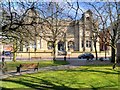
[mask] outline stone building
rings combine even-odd
[[[65,30],[65,35],[63,39],[57,41],[57,50],[66,51],[70,50],[73,51],[87,52],[91,52],[92,50],[94,53],[94,48],[92,38],[93,30],[94,28],[92,24],[91,23],[93,19],[92,12],[89,10],[87,11],[86,12],[82,14],[82,16],[80,20],[73,21],[65,20],[62,21],[62,24],[66,24],[65,25],[63,29],[64,32]],[[30,51],[34,52],[34,51],[38,52],[43,51],[52,51],[52,43],[51,41],[47,41],[42,38],[38,37],[36,39],[36,43],[30,44],[30,46],[29,47],[25,46],[21,50],[24,52],[28,51],[28,48],[30,48]],[[97,39],[98,43],[97,41],[97,49],[99,52],[99,39]]]
[[[70,21],[72,20],[63,20],[61,21],[64,27],[63,26],[63,31],[65,31],[64,37],[61,39],[57,41],[57,52],[58,50],[61,51],[67,51],[69,50],[73,52],[75,51],[82,52],[93,52],[95,51],[94,48],[92,37],[94,29],[94,28],[98,29],[97,23],[95,28],[93,25],[93,22],[92,21],[94,20],[91,10],[89,10],[85,12],[82,15],[82,16],[80,20]],[[46,56],[45,52],[46,53],[49,53],[47,54],[48,56],[52,55],[53,47],[53,46],[50,40],[48,41],[47,41],[44,39],[40,37],[35,37],[35,40],[33,41],[28,41],[30,42],[29,45],[22,45],[21,43],[20,48],[18,51],[18,56],[23,57],[21,56],[25,55],[25,57],[29,57],[28,56],[31,52],[31,57],[36,57],[40,56],[41,53],[42,56]],[[96,45],[98,53],[100,51],[99,44],[99,40],[97,37],[97,41]],[[24,53],[29,53],[27,54]],[[61,38],[60,36],[59,38]]]
[[[71,26],[67,31],[67,37],[68,49],[73,49],[75,51],[85,52],[89,52],[93,51],[94,53],[94,47],[92,37],[94,28],[92,24],[93,19],[92,12],[90,10],[86,11],[86,12],[82,14],[82,18],[81,19],[77,21],[73,21],[70,25]],[[97,49],[99,52],[99,39],[96,40],[98,41],[96,45],[97,45]],[[98,28],[97,25],[96,28]],[[73,45],[68,45],[71,44]]]
[[[110,33],[110,28],[105,29],[107,30],[103,30],[99,32],[100,40],[99,38],[100,47],[100,51],[110,51],[110,44],[109,46],[110,42],[110,35],[111,31]]]

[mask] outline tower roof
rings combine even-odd
[[[85,13],[89,13],[92,14],[92,11],[90,9],[85,12]]]

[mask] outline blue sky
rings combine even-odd
[[[49,1],[56,2],[67,2],[65,1],[70,2],[77,2],[75,1],[82,2],[107,2],[108,1],[113,2],[117,1],[115,2],[119,2],[120,0],[20,0],[21,1],[24,2],[26,1],[31,2],[37,1],[40,2],[51,2]],[[15,2],[19,2],[19,1],[19,0],[10,0],[10,1]],[[3,1],[7,1],[9,0],[1,0]]]
[[[69,12],[69,15],[72,16],[74,18],[76,14],[76,9],[77,9],[77,3],[75,2],[76,0],[72,0],[72,2],[69,2],[70,4],[73,5],[73,7],[74,9],[71,9],[71,7],[69,7],[69,5],[67,4],[67,2],[59,2],[59,0],[57,0],[58,1],[57,3],[59,4],[61,8],[65,8],[65,10],[63,12],[67,14]],[[76,19],[80,19],[83,13],[86,12],[87,10],[91,8],[88,5],[85,4],[85,2],[79,2],[79,8],[77,12],[77,16]],[[17,0],[15,0],[16,2],[13,2],[14,3],[14,5],[17,5],[15,7],[17,11],[21,13],[21,12],[23,12],[23,11],[21,11],[21,6],[19,6],[16,4],[17,3]],[[41,0],[33,0],[33,1],[37,1],[38,2],[37,5],[39,5],[39,3],[42,3],[40,2]],[[24,1],[24,5],[26,2],[25,1],[32,1],[32,0],[26,0]],[[4,0],[3,2],[9,1],[8,0]],[[39,7],[45,9],[44,7]],[[10,0],[10,1],[14,1],[14,0]],[[23,0],[20,0],[23,1]],[[47,0],[50,1],[50,0]],[[70,0],[67,0],[70,1]],[[66,1],[64,0],[64,1]],[[73,2],[73,1],[75,1]],[[79,0],[78,0],[79,1]],[[18,1],[19,2],[19,1]],[[47,1],[46,1],[47,2]]]
[[[75,1],[77,0],[74,0],[74,2],[69,2],[70,4],[73,4],[73,6],[75,8],[75,10],[70,8],[69,5],[67,4],[67,2],[57,2],[59,4],[61,8],[64,8],[65,10],[63,12],[67,14],[69,12],[69,15],[72,16],[74,18],[76,13],[76,9],[77,9],[77,3]],[[77,13],[77,17],[75,19],[79,20],[84,12],[86,12],[88,9],[94,9],[90,7],[89,5],[86,4],[87,2],[79,2],[79,7],[80,9],[79,8]],[[100,2],[98,3],[98,2],[90,2],[96,5],[96,7],[99,6],[103,5],[105,2]],[[22,11],[20,11],[21,7],[20,6],[17,6],[17,3],[16,6],[15,6],[18,12],[20,12],[21,13]],[[44,11],[46,7],[45,6],[44,7],[41,6],[40,8],[43,8]],[[39,5],[39,3],[41,3],[41,2],[39,2],[39,0],[38,1],[37,5]],[[81,10],[83,10],[81,11]],[[17,1],[17,0],[16,0]],[[21,1],[22,1],[22,0]],[[27,0],[28,1],[28,0]],[[35,1],[35,0],[34,1]],[[73,1],[73,0],[72,0]],[[78,1],[79,1],[79,0]],[[5,1],[4,2],[5,2]],[[15,2],[16,3],[16,2]],[[24,2],[25,3],[25,2]],[[35,5],[36,6],[36,5]],[[70,11],[70,12],[69,11]],[[93,12],[94,12],[94,11]],[[48,13],[49,13],[49,12]]]

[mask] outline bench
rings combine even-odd
[[[38,72],[39,63],[32,63],[30,64],[20,64],[20,65],[15,68],[17,68],[17,72],[19,72],[20,74],[21,70],[23,70],[34,69],[35,72],[36,68]]]

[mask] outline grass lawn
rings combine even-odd
[[[83,88],[91,88],[95,90],[101,89],[102,90],[103,90],[104,87],[104,90],[111,90],[110,87],[113,90],[117,90],[118,86],[118,74],[119,76],[120,72],[117,67],[116,71],[111,69],[111,66],[92,66],[81,66],[81,67],[74,69],[68,70],[50,71],[44,71],[33,74],[27,74],[20,76],[16,76],[5,79],[2,79],[4,80],[0,82],[3,84],[0,84],[2,88],[6,89],[9,88],[19,88],[23,89],[24,88],[28,88],[28,90],[32,89],[49,90],[80,90],[80,88],[82,88],[81,90],[83,90]]]
[[[68,64],[68,62],[57,60],[58,61],[46,60],[42,60],[40,61],[20,61],[12,62],[14,61],[9,62],[5,62],[7,63],[7,67],[8,71],[12,70],[16,70],[16,66],[19,66],[21,64],[28,63],[26,64],[31,63],[38,63],[39,62],[39,69],[41,67],[52,66],[63,65]]]

